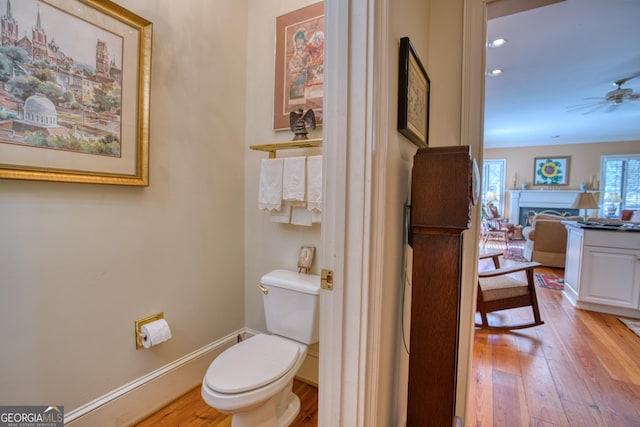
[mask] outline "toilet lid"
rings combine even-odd
[[[295,364],[300,349],[298,345],[290,341],[275,336],[259,334],[229,348],[219,355],[211,364],[206,374],[205,379],[207,386],[216,391],[223,393],[240,393],[261,387],[274,381],[283,375]]]

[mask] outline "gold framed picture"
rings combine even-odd
[[[306,110],[313,109],[317,126],[321,125],[323,121],[324,41],[324,2],[320,2],[302,8],[276,18],[275,75],[273,126],[273,130],[290,129],[290,112],[296,112],[300,109]]]
[[[152,23],[110,1],[80,0],[23,0],[13,3],[8,25],[13,30],[3,35],[3,44],[12,51],[10,55],[1,55],[13,73],[6,74],[0,87],[0,178],[144,186],[148,185],[149,105]]]

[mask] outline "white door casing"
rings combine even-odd
[[[332,291],[322,290],[321,297],[319,419],[319,426],[355,426],[375,425],[375,419],[364,420],[368,405],[376,405],[375,391],[367,393],[366,379],[371,371],[367,369],[368,311],[368,282],[370,259],[369,247],[371,200],[372,148],[375,131],[372,116],[373,83],[372,44],[374,39],[371,21],[376,0],[326,0],[325,5],[325,81],[324,106],[325,124],[323,134],[325,214],[323,219],[321,256],[322,268],[334,270],[334,287]]]

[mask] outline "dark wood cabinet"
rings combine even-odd
[[[413,252],[412,291],[407,427],[447,427],[453,425],[455,413],[461,282],[462,232],[470,227],[470,212],[474,183],[472,162],[468,146],[421,148],[415,155],[412,174],[411,241]]]

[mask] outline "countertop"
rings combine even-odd
[[[601,230],[605,231],[628,232],[640,232],[640,224],[628,223],[619,223],[615,222],[609,223],[604,222],[586,221],[562,221],[563,224],[580,228],[586,229]]]

